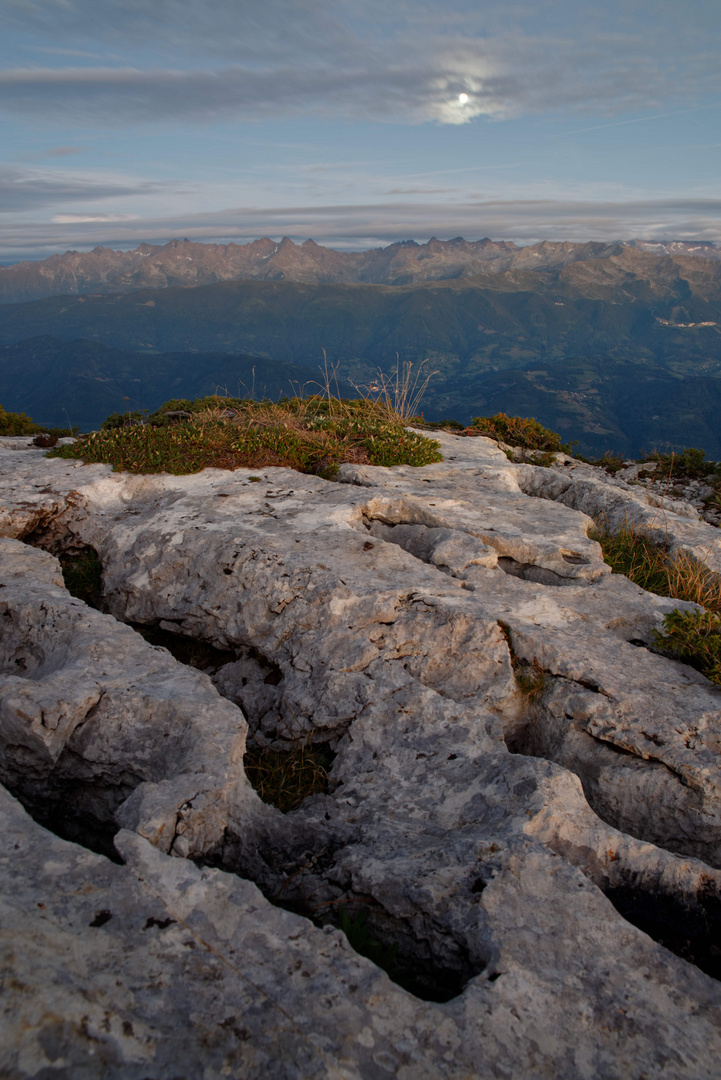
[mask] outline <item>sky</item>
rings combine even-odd
[[[491,238],[525,244],[543,240],[689,239],[721,241],[721,23],[718,0],[603,0],[528,0],[224,0],[1,0],[0,13],[0,263],[103,245],[125,249],[178,237],[219,244],[285,236],[355,251],[407,239]]]

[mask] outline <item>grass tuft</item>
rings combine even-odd
[[[276,402],[214,397],[190,401],[171,401],[146,419],[113,415],[99,431],[82,437],[73,444],[51,451],[51,456],[111,463],[116,472],[192,474],[210,466],[227,469],[283,466],[330,478],[342,462],[389,466],[401,464],[419,466],[442,460],[438,443],[406,428],[404,419],[382,403],[359,400],[346,400],[314,395],[304,398],[289,398]]]
[[[326,745],[314,746],[308,737],[297,741],[288,750],[277,750],[261,747],[250,748],[246,753],[244,761],[245,773],[261,800],[286,813],[295,809],[310,795],[328,792],[330,770],[334,755]]]
[[[705,566],[685,553],[680,553],[671,559],[665,547],[629,524],[612,533],[607,524],[598,523],[589,532],[589,537],[601,545],[604,559],[612,568],[613,572],[623,574],[646,590],[664,596],[694,602],[711,611],[721,612],[721,582]]]
[[[694,602],[706,610],[698,611],[673,611],[664,617],[663,632],[654,631],[654,641],[656,649],[693,665],[715,683],[721,683],[721,581],[702,564],[683,552],[671,559],[665,548],[628,524],[613,534],[607,526],[597,525],[588,535],[600,543],[605,560],[615,572],[624,574],[644,589],[664,596]]]

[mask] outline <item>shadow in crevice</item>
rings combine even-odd
[[[180,663],[213,676],[222,667],[237,660],[237,651],[220,649],[202,639],[188,636],[178,632],[174,632],[156,623],[149,624],[132,623],[128,624],[151,645],[164,648]]]
[[[663,853],[703,859],[702,844],[692,844],[693,851],[683,851],[689,843],[676,819],[662,810],[686,799],[688,814],[697,816],[701,796],[684,785],[663,763],[643,760],[626,749],[593,738],[573,719],[552,708],[555,687],[568,681],[552,677],[541,701],[532,706],[506,730],[505,738],[510,753],[549,760],[575,774],[581,782],[588,803],[599,818],[613,828],[642,841],[654,844]],[[620,863],[601,872],[592,851],[584,848],[574,854],[552,843],[551,847],[583,871],[604,893],[622,917],[669,950],[714,978],[721,979],[721,890],[711,871],[701,875],[699,886],[690,867],[691,885],[681,864],[678,878],[665,879],[661,864],[657,873]],[[661,792],[654,804],[653,792]]]
[[[3,770],[0,779],[11,795],[18,800],[33,820],[53,834],[103,856],[118,864],[124,863],[114,846],[114,838],[119,829],[114,819],[114,813],[130,794],[135,785],[109,787],[102,784],[90,784],[53,777],[46,778],[41,786],[15,774],[8,774]]]
[[[675,954],[693,964],[714,979],[721,980],[721,897],[709,882],[707,888],[701,888],[693,901],[683,897],[675,897],[667,893],[654,893],[639,887],[630,873],[626,880],[605,889],[605,894],[619,913],[629,922]]]
[[[202,862],[253,881],[270,903],[307,919],[317,927],[334,926],[344,932],[352,948],[384,971],[392,981],[420,1000],[446,1003],[461,994],[468,981],[486,968],[487,959],[475,962],[464,945],[419,913],[413,918],[403,919],[392,914],[372,896],[358,894],[348,887],[347,874],[338,867],[339,855],[346,845],[358,840],[353,827],[333,827],[325,821],[322,800],[318,805],[318,816],[312,821],[288,815],[285,829],[268,829],[266,835],[242,835],[229,828],[214,852],[206,855]]]

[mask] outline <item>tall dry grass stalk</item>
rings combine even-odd
[[[366,390],[353,383],[354,388],[364,400],[375,403],[381,411],[382,418],[400,420],[407,423],[418,416],[420,403],[423,398],[431,380],[439,371],[435,371],[424,374],[423,369],[427,361],[421,361],[414,373],[412,361],[405,361],[401,364],[398,357],[395,368],[388,376],[378,368],[377,379],[380,387],[373,391],[374,396],[370,397]]]

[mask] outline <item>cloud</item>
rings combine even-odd
[[[0,213],[23,213],[57,205],[70,201],[92,202],[101,199],[150,194],[167,190],[167,185],[149,181],[133,181],[126,179],[79,176],[58,171],[26,170],[9,167],[0,168]]]
[[[83,215],[60,214],[52,216],[52,224],[59,224],[63,225],[74,224],[101,223],[112,223],[124,221],[135,220],[135,215]]]
[[[71,156],[82,152],[81,148],[73,146],[59,146],[48,149],[46,152],[47,156],[60,157]]]
[[[701,96],[721,91],[721,78],[712,5],[698,0],[692,18],[662,0],[649,0],[642,6],[610,0],[603,6],[561,0],[553,5],[473,4],[455,0],[443,8],[424,0],[388,5],[377,0],[263,0],[157,0],[148,6],[133,0],[6,0],[5,24],[46,35],[56,49],[90,43],[109,45],[132,61],[117,67],[37,67],[4,72],[0,78],[0,107],[13,111],[115,124],[233,117],[255,119],[302,114],[360,119],[461,124],[482,115],[501,119],[525,113],[562,109],[595,114],[654,108],[671,99],[695,103]]]
[[[93,221],[94,215],[59,215],[51,225],[21,226],[13,222],[0,227],[0,259],[39,258],[64,248],[89,249],[98,244],[121,248],[135,247],[142,241],[162,243],[179,236],[198,241],[224,243],[232,241],[242,243],[267,235],[278,241],[285,234],[298,242],[310,238],[334,248],[364,249],[407,239],[425,241],[434,235],[445,239],[460,235],[471,241],[485,236],[525,244],[542,240],[605,241],[638,239],[657,240],[680,239],[721,241],[721,199],[682,199],[609,201],[533,199],[479,200],[462,203],[398,201],[375,204],[320,206],[291,206],[274,209],[238,208],[218,213],[193,214],[175,217]]]

